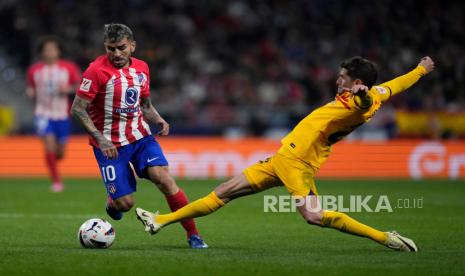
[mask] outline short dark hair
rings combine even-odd
[[[47,43],[55,43],[57,46],[61,54],[63,51],[63,44],[61,40],[56,36],[52,35],[48,35],[40,38],[37,43],[37,47],[36,50],[38,54],[42,54],[42,52],[44,48]]]
[[[126,38],[131,41],[134,40],[134,36],[132,30],[127,26],[123,24],[117,23],[111,23],[109,24],[105,24],[104,27],[104,41],[107,41],[112,43],[120,41]]]
[[[372,62],[359,56],[355,56],[345,60],[340,64],[341,68],[345,68],[347,70],[347,74],[353,79],[358,79],[362,80],[363,84],[370,88],[374,85],[377,79],[377,75],[378,75],[375,63]]]

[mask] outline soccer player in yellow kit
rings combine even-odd
[[[343,232],[371,239],[394,250],[403,251],[418,251],[416,244],[410,239],[402,236],[395,232],[383,232],[361,223],[341,212],[324,210],[319,207],[316,187],[314,181],[314,176],[322,164],[326,161],[330,154],[332,145],[372,118],[376,112],[390,97],[407,89],[434,69],[434,63],[430,57],[423,57],[416,68],[406,74],[377,86],[373,86],[377,78],[377,71],[374,64],[370,61],[359,57],[352,57],[342,62],[339,76],[336,83],[338,89],[335,100],[315,110],[303,119],[282,141],[282,146],[274,156],[244,169],[243,173],[218,186],[215,190],[208,195],[187,205],[173,213],[165,214],[151,213],[140,208],[136,209],[137,218],[145,225],[145,231],[155,234],[162,228],[170,224],[186,219],[204,216],[214,212],[233,199],[265,190],[277,186],[284,186],[296,200],[306,199],[295,204],[303,218],[310,224],[337,229]]]

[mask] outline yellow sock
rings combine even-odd
[[[216,192],[211,192],[210,194],[187,205],[181,208],[174,212],[167,214],[155,216],[157,217],[155,219],[158,224],[166,225],[187,219],[192,218],[204,216],[209,214],[217,210],[226,204],[214,193]]]
[[[324,211],[323,217],[321,221],[323,227],[328,227],[336,229],[342,232],[350,233],[351,234],[369,238],[379,243],[384,245],[387,239],[387,235],[383,232],[361,223],[343,213],[332,211]]]

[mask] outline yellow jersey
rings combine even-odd
[[[291,155],[309,164],[317,171],[330,155],[332,145],[339,141],[358,127],[371,119],[384,102],[388,100],[392,95],[399,93],[407,89],[419,80],[426,72],[425,67],[419,66],[406,74],[390,81],[372,87],[367,94],[371,99],[371,105],[367,107],[360,107],[355,99],[357,96],[347,91],[337,95],[333,101],[315,110],[298,123],[298,124],[287,136],[282,139],[282,146],[278,152],[287,156]]]

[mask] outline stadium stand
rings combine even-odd
[[[0,3],[0,31],[7,37],[0,47],[0,101],[5,102],[16,110],[17,118],[14,133],[27,133],[32,131],[32,115],[26,99],[21,95],[24,84],[23,72],[28,64],[34,60],[34,46],[38,37],[51,33],[60,36],[65,43],[65,56],[77,62],[84,69],[103,49],[100,35],[104,22],[123,22],[133,27],[138,44],[137,55],[150,63],[152,75],[153,101],[172,126],[172,134],[280,137],[312,109],[332,98],[335,92],[335,79],[340,61],[349,56],[361,55],[379,63],[379,83],[406,70],[418,58],[427,54],[435,59],[438,70],[403,96],[396,98],[375,117],[372,123],[354,133],[351,139],[386,139],[396,137],[432,137],[453,138],[465,135],[463,128],[447,128],[454,120],[443,123],[443,118],[463,118],[465,109],[465,91],[459,88],[464,86],[465,74],[464,16],[465,4],[458,1],[419,1],[415,0],[370,2],[364,1],[247,1],[243,0],[215,1],[168,1],[131,0],[117,1],[112,5],[88,0],[43,1],[19,1],[11,0]],[[403,127],[407,115],[420,112],[426,112],[428,120],[420,130]],[[400,109],[403,116],[396,116]]]

